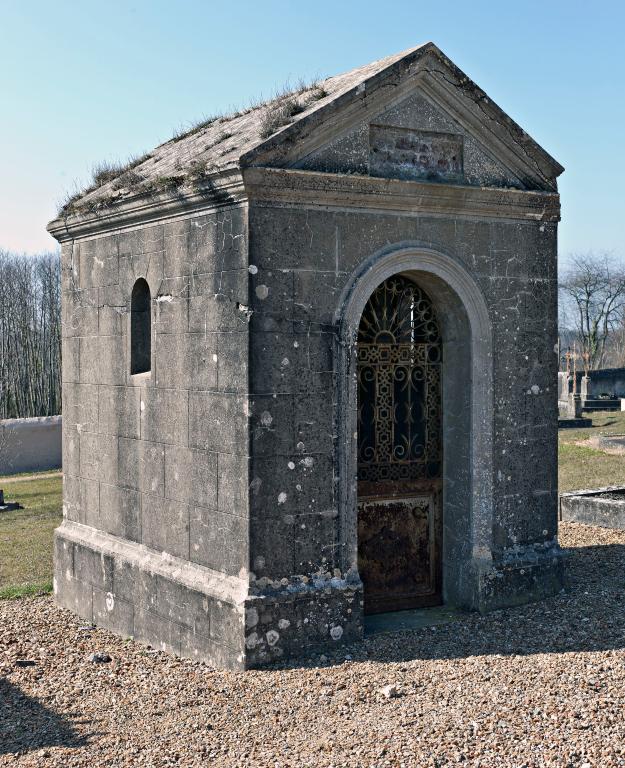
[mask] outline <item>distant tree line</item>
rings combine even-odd
[[[559,287],[559,323],[561,368],[564,368],[564,355],[568,349],[577,353],[577,370],[589,370],[611,367],[625,367],[625,260],[608,253],[598,254],[586,253],[571,256],[560,276]]]
[[[61,312],[60,289],[60,259],[58,253],[48,253],[31,256],[0,250],[0,419],[55,415],[61,412]]]

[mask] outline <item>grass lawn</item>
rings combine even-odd
[[[0,480],[0,486],[4,491],[6,501],[18,501],[25,509],[0,513],[0,598],[12,597],[52,590],[52,531],[60,524],[62,517],[62,477],[58,472],[16,476]]]
[[[625,455],[616,455],[610,454],[583,443],[593,437],[612,434],[625,434],[625,412],[599,412],[592,415],[593,427],[577,430],[564,429],[559,431],[559,492],[610,485],[625,484]]]

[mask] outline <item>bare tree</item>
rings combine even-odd
[[[0,418],[16,418],[59,414],[61,410],[61,325],[60,302],[60,262],[58,253],[29,256],[0,251]]]
[[[560,324],[574,331],[579,343],[582,354],[588,359],[589,367],[595,369],[603,366],[606,355],[606,346],[611,333],[622,324],[625,318],[625,264],[609,254],[596,255],[591,253],[574,255],[560,282]]]
[[[603,361],[603,365],[608,368],[625,367],[625,327],[622,322],[615,327],[610,334],[606,346]]]

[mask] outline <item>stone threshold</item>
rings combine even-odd
[[[408,631],[445,624],[461,620],[469,615],[468,611],[443,605],[428,608],[405,610],[364,616],[364,631],[365,637],[373,635],[393,633],[400,631]]]

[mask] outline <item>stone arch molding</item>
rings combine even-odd
[[[355,345],[361,316],[367,301],[376,287],[393,274],[403,273],[413,277],[430,295],[437,310],[443,331],[443,344],[454,345],[455,369],[449,368],[443,370],[443,432],[444,480],[443,523],[444,527],[443,590],[445,602],[472,607],[476,605],[479,574],[489,567],[492,560],[493,500],[493,359],[491,322],[482,292],[473,278],[456,258],[441,250],[417,243],[400,243],[373,254],[351,274],[341,295],[335,321],[338,328],[339,407],[338,412],[339,449],[338,454],[340,540],[343,546],[343,570],[356,576],[357,570],[357,380]],[[466,449],[457,467],[452,465],[455,458],[449,448],[465,441]],[[454,479],[454,470],[468,479],[460,489]],[[466,475],[460,466],[464,461]]]

